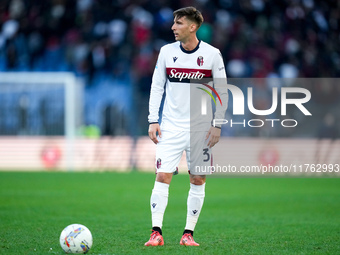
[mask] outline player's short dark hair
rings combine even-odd
[[[204,20],[202,15],[200,11],[195,8],[196,7],[188,6],[190,7],[185,7],[177,10],[173,12],[173,14],[174,18],[178,19],[184,17],[184,16],[189,20],[196,23],[199,29]]]

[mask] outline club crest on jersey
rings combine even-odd
[[[200,55],[197,59],[197,62],[198,66],[202,66],[204,62],[203,59],[202,55],[201,57]]]

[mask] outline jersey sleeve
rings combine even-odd
[[[149,111],[148,122],[151,123],[157,123],[159,119],[159,110],[162,98],[164,91],[164,86],[166,82],[166,69],[164,52],[163,48],[161,48],[156,65],[154,71],[152,79],[152,80],[149,103]]]
[[[217,50],[215,54],[214,59],[212,71],[213,77],[214,87],[221,99],[222,104],[218,104],[216,105],[216,109],[214,117],[216,119],[224,119],[228,104],[228,99],[227,80],[226,73],[224,64],[222,56],[219,50]]]

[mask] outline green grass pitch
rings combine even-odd
[[[0,172],[0,254],[64,254],[59,245],[59,236],[63,228],[72,223],[85,224],[91,231],[95,242],[89,254],[247,254],[340,254],[340,178],[309,178],[208,178],[207,182],[205,203],[195,231],[195,240],[202,246],[198,247],[181,247],[179,243],[185,223],[186,213],[186,202],[189,186],[188,174],[174,176],[170,189],[169,201],[164,220],[163,233],[165,243],[164,247],[143,247],[150,235],[151,223],[149,200],[154,181],[155,174],[134,172],[130,173],[77,173],[43,172],[28,173],[12,172]]]

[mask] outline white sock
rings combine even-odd
[[[190,184],[190,188],[188,197],[187,202],[187,217],[185,229],[189,230],[194,231],[194,229],[198,220],[199,215],[201,211],[203,205],[205,194],[205,183],[202,185],[198,185]]]
[[[164,213],[168,202],[169,188],[169,184],[159,182],[155,181],[155,184],[152,193],[150,201],[152,218],[152,226],[162,228],[162,225]]]

